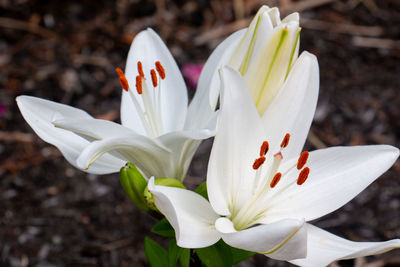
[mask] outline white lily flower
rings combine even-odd
[[[345,147],[335,147],[308,152],[301,152],[314,114],[319,87],[318,64],[315,56],[305,53],[297,61],[282,88],[264,114],[260,116],[244,80],[238,72],[228,67],[222,69],[221,106],[215,139],[210,158],[207,177],[208,201],[192,191],[155,185],[153,181],[149,181],[149,190],[154,196],[156,206],[166,217],[174,228],[178,245],[182,247],[195,248],[210,246],[221,238],[230,246],[264,254],[274,259],[290,261],[295,264],[303,266],[326,266],[334,260],[352,258],[381,253],[400,246],[400,239],[383,242],[354,242],[343,239],[307,223],[336,210],[352,199],[390,167],[399,155],[399,149],[386,145],[380,145]]]
[[[248,28],[236,32],[229,37],[219,45],[210,57],[209,62],[217,69],[225,65],[228,65],[239,71],[244,78],[251,92],[254,101],[260,114],[262,114],[272,102],[286,80],[291,69],[298,57],[300,29],[299,24],[299,14],[295,12],[281,20],[278,8],[270,8],[267,6],[262,6],[257,13]],[[218,73],[212,75],[202,74],[199,80],[199,84],[205,84],[210,87],[212,102],[218,97],[220,83]]]
[[[168,177],[183,180],[193,156],[201,141],[214,135],[215,131],[216,115],[210,104],[199,105],[199,99],[208,99],[208,91],[200,88],[190,106],[195,112],[188,113],[188,101],[187,90],[183,78],[177,65],[165,44],[153,30],[148,29],[139,33],[133,41],[128,56],[125,76],[121,70],[117,69],[121,84],[124,88],[121,106],[121,117],[122,125],[110,121],[95,119],[84,111],[65,105],[29,96],[17,96],[17,102],[23,116],[33,129],[43,140],[58,147],[67,160],[74,166],[85,170],[90,173],[103,174],[117,172],[127,161],[132,162],[148,177]]]

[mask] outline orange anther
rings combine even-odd
[[[120,82],[122,87],[125,91],[128,91],[129,89],[129,85],[127,80],[123,72],[120,68],[116,68],[116,71],[119,77]]]
[[[269,149],[269,145],[268,141],[264,141],[262,144],[260,151],[260,156],[262,156],[266,155]]]
[[[308,167],[305,167],[300,173],[297,180],[297,184],[300,185],[301,185],[307,180],[310,170]]]
[[[156,69],[159,74],[161,78],[161,79],[165,79],[166,73],[165,75],[165,70],[161,63],[158,61],[155,62]]]
[[[260,156],[262,157],[256,159],[253,164],[253,169],[257,170],[265,161],[266,159],[264,156]]]
[[[309,156],[309,152],[307,151],[303,151],[300,156],[297,163],[297,169],[299,170],[303,168],[307,161]]]
[[[283,148],[287,147],[287,146],[289,143],[290,138],[290,134],[288,132],[283,139],[281,145],[280,144],[281,148]]]
[[[144,77],[143,67],[141,61],[138,61],[137,63],[137,67],[139,75],[142,77]]]
[[[136,88],[139,95],[142,94],[142,77],[139,75],[137,75],[136,78]]]
[[[157,87],[158,82],[156,73],[154,69],[150,69],[152,70],[150,72],[152,81],[153,87]]]
[[[282,176],[283,175],[279,172],[277,173],[276,173],[272,180],[270,184],[270,187],[273,188],[277,185],[280,180]]]

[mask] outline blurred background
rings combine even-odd
[[[115,68],[124,68],[130,43],[139,31],[148,27],[154,28],[167,44],[184,73],[190,96],[194,93],[196,82],[202,65],[216,45],[232,32],[247,26],[251,18],[262,4],[280,7],[282,17],[294,11],[301,12],[301,50],[308,50],[318,57],[321,75],[319,103],[307,146],[311,150],[327,146],[373,144],[388,144],[400,147],[400,1],[348,0],[343,1],[321,0],[292,0],[270,1],[251,0],[219,1],[204,0],[192,1],[99,0],[59,1],[0,0],[0,256],[0,266],[147,266],[143,248],[143,238],[148,235],[160,242],[164,240],[148,233],[155,222],[150,216],[139,211],[122,192],[117,174],[100,176],[86,174],[70,166],[56,149],[40,140],[24,121],[16,106],[15,97],[23,93],[71,105],[88,111],[93,116],[118,122],[121,90]],[[377,241],[400,237],[400,165],[398,161],[389,171],[343,208],[315,222],[318,226],[347,238],[358,241]],[[200,147],[191,166],[187,183],[193,185],[201,183],[205,177],[208,157],[212,140],[206,140]],[[335,263],[331,266],[400,266],[400,249],[380,256]],[[288,263],[272,261],[259,254],[239,266],[288,266]]]

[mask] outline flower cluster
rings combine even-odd
[[[230,246],[263,254],[273,259],[284,260],[300,266],[324,266],[338,259],[346,259],[376,254],[400,247],[400,239],[381,242],[353,242],[334,235],[314,226],[308,222],[336,210],[351,200],[390,167],[400,154],[398,149],[388,145],[333,147],[309,152],[302,150],[315,112],[319,88],[319,69],[316,57],[306,51],[299,55],[299,14],[294,13],[281,20],[278,9],[262,6],[248,28],[234,33],[219,45],[209,58],[200,76],[196,93],[189,106],[186,87],[178,67],[164,43],[154,31],[147,29],[136,36],[129,52],[125,73],[117,67],[117,73],[122,87],[121,124],[93,118],[83,110],[29,96],[18,96],[17,102],[23,116],[37,134],[45,141],[56,146],[71,164],[88,172],[100,174],[116,172],[129,161],[121,171],[121,182],[126,193],[139,208],[157,210],[165,216],[175,230],[177,244],[184,248],[201,248],[211,246],[221,239]],[[192,158],[201,141],[215,135],[208,166],[207,181],[208,200],[194,191],[186,190],[182,183]],[[126,168],[131,168],[133,173],[130,177]],[[219,99],[219,111],[215,111]]]

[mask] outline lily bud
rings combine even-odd
[[[155,178],[154,182],[155,184],[160,186],[175,187],[179,188],[186,189],[184,185],[178,180],[173,178],[169,178],[162,177],[158,178]],[[154,201],[154,197],[152,193],[148,191],[147,185],[144,191],[144,197],[148,207],[153,210],[159,211],[158,210],[155,205]]]
[[[128,163],[123,167],[121,168],[120,173],[120,182],[122,186],[124,191],[128,196],[133,203],[140,209],[146,211],[150,210],[144,196],[144,192],[147,186],[147,181],[133,163]]]
[[[299,24],[299,14],[294,12],[281,21],[278,7],[270,8],[263,5],[259,10],[238,45],[229,63],[230,66],[239,71],[244,78],[251,92],[254,101],[260,114],[263,114],[266,109],[272,101],[285,81],[293,64],[298,57],[300,29]]]

